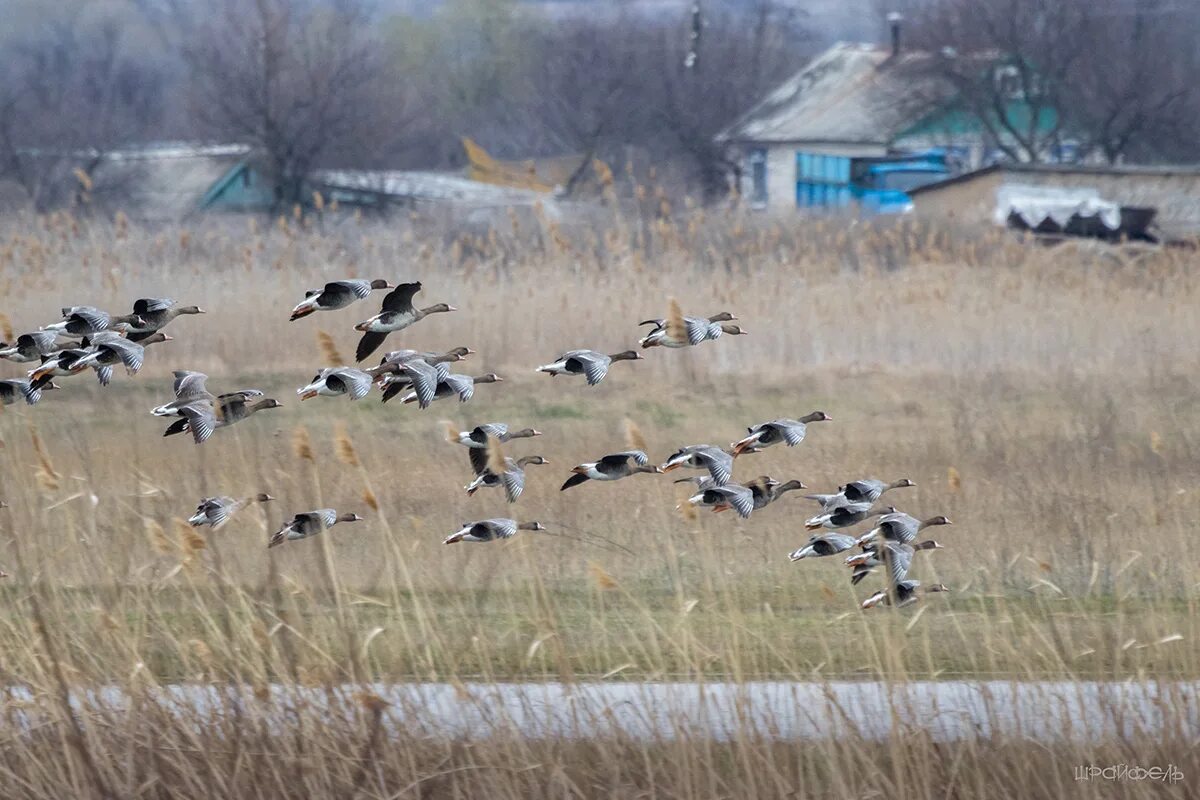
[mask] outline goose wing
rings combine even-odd
[[[754,510],[753,491],[745,486],[735,485],[726,485],[711,488],[707,491],[714,493],[735,509],[740,517],[748,518]]]
[[[385,296],[382,302],[382,311],[389,312],[411,313],[415,310],[412,304],[413,297],[421,290],[421,282],[400,284]]]
[[[788,446],[794,446],[800,444],[806,436],[806,428],[805,424],[794,420],[782,419],[773,421],[766,424],[775,429],[782,437],[785,442]]]
[[[440,384],[447,386],[452,391],[458,394],[460,402],[466,403],[473,397],[474,387],[474,381],[470,376],[455,374],[450,374]]]
[[[493,437],[503,440],[507,437],[509,426],[504,423],[484,423],[474,428],[471,433],[471,437],[473,441],[481,442],[486,442],[487,437]]]
[[[816,536],[812,537],[812,541],[824,541],[834,548],[834,552],[841,552],[853,548],[857,543],[857,539],[850,535],[838,532],[831,532],[820,536]]]
[[[619,467],[627,463],[629,459],[633,459],[638,466],[644,466],[650,462],[646,453],[640,450],[630,450],[611,454],[602,457],[599,461],[601,465],[612,467]]]
[[[507,501],[510,503],[516,502],[523,492],[525,484],[525,473],[523,469],[513,464],[501,474],[501,479],[506,493]]]
[[[98,348],[109,351],[121,361],[129,371],[135,373],[143,367],[145,348],[135,343],[122,338],[112,338],[104,341]]]
[[[331,369],[326,377],[327,383],[330,377],[337,377],[343,385],[345,391],[352,399],[357,400],[366,396],[370,391],[373,381],[371,376],[366,372],[352,368],[345,367]]]
[[[164,311],[170,308],[176,304],[175,300],[168,298],[142,298],[135,301],[133,308],[134,314],[140,315]]]
[[[414,358],[407,361],[403,366],[403,371],[411,378],[413,389],[417,395],[418,403],[421,408],[427,408],[435,399],[438,383],[447,382],[450,375],[447,370],[444,376],[434,367],[420,358]]]
[[[479,522],[474,525],[471,532],[474,533],[476,528],[481,528],[487,532],[489,538],[510,538],[515,535],[518,529],[516,520],[501,518],[496,518]]]
[[[179,414],[186,420],[188,428],[191,432],[196,444],[201,444],[209,439],[217,426],[217,422],[212,405],[207,403],[193,403],[179,408]]]
[[[692,317],[684,317],[684,328],[690,345],[696,345],[710,337],[709,324],[709,320]],[[720,331],[719,324],[716,328]]]
[[[184,370],[177,370],[173,372],[174,378],[173,390],[177,399],[203,396],[207,394],[206,385],[207,375],[199,372]]]
[[[610,357],[593,351],[584,350],[575,352],[567,358],[568,362],[573,360],[577,362],[580,369],[584,374],[589,385],[595,385],[602,381],[606,375],[611,362]]]
[[[44,353],[53,350],[57,339],[58,332],[53,330],[44,330],[18,335],[16,342],[18,348],[26,350],[32,350],[37,353]]]
[[[91,330],[98,331],[107,329],[111,321],[110,314],[93,307],[83,306],[63,309],[64,319],[69,320],[73,318],[80,320]]]
[[[369,282],[364,280],[347,279],[331,281],[324,286],[322,294],[335,303],[349,303],[356,299],[364,299],[370,296],[372,290]]]
[[[488,471],[488,450],[484,448],[469,448],[468,451],[469,460],[473,471],[477,476],[482,475]]]
[[[732,476],[733,462],[733,456],[715,447],[707,447],[695,451],[694,456],[703,462],[718,486],[728,483]]]
[[[882,556],[889,569],[890,579],[893,584],[898,584],[904,580],[911,566],[914,550],[911,545],[904,544],[898,545],[889,541],[882,551]]]

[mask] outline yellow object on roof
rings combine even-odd
[[[532,161],[516,162],[496,160],[469,137],[463,137],[462,142],[468,161],[467,177],[475,181],[497,185],[550,193],[555,188],[539,176],[536,163]]]

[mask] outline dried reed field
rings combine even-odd
[[[1132,725],[1096,741],[974,735],[950,742],[899,726],[883,741],[855,734],[795,746],[751,724],[717,738],[682,729],[647,739],[612,733],[582,738],[452,735],[401,724],[375,682],[485,684],[519,681],[882,681],[1175,681],[1195,679],[1200,665],[1197,576],[1192,540],[1200,506],[1200,284],[1194,251],[1034,245],[1003,234],[831,221],[786,225],[663,203],[657,215],[621,214],[567,223],[542,210],[466,233],[423,219],[283,218],[273,225],[236,219],[166,230],[53,216],[0,222],[0,341],[57,320],[61,306],[84,304],[125,312],[137,297],[171,297],[209,312],[171,323],[172,340],[148,349],[145,368],[102,389],[88,375],[64,378],[37,406],[0,406],[0,591],[0,678],[7,688],[0,782],[9,797],[467,797],[1010,797],[1184,797],[1200,775],[1194,695],[1158,705],[1155,729]],[[755,422],[825,410],[802,444],[738,458],[738,478],[769,475],[825,493],[856,477],[914,480],[886,501],[921,518],[944,513],[955,524],[935,531],[946,548],[918,557],[913,574],[951,589],[906,608],[859,610],[870,582],[851,588],[841,557],[789,563],[817,506],[794,491],[747,519],[675,508],[687,494],[671,473],[558,491],[573,465],[638,444],[658,460],[686,443],[730,444]],[[504,377],[465,404],[443,399],[425,411],[395,401],[295,398],[319,367],[352,362],[358,322],[377,310],[377,299],[289,323],[288,312],[307,289],[344,276],[423,282],[422,300],[458,307],[390,337],[387,348],[476,350],[456,371]],[[697,316],[730,310],[750,333],[678,351],[654,348],[594,386],[533,371],[570,347],[615,352],[637,346],[639,320],[663,316],[670,297]],[[203,370],[222,391],[254,386],[285,404],[195,445],[187,436],[165,438],[150,409],[170,399],[172,369]],[[506,445],[508,455],[544,455],[512,509],[495,489],[468,498],[469,460],[444,432],[495,420],[545,433]],[[330,506],[365,519],[268,552],[267,537],[297,511]],[[486,545],[441,546],[462,521],[504,516],[540,521],[549,529]],[[170,710],[153,698],[173,684],[237,687],[233,712]],[[1075,781],[1077,764],[1178,764],[1181,783]],[[185,522],[202,496],[272,494],[211,534]],[[290,688],[353,687],[278,717]],[[120,714],[84,692],[101,686],[124,693]],[[0,361],[0,378],[23,377],[26,365]]]

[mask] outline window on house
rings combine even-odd
[[[1012,64],[995,68],[994,77],[995,91],[1006,99],[1019,99],[1022,95],[1021,79],[1018,68]]]
[[[1058,163],[1071,164],[1078,162],[1080,149],[1078,142],[1073,140],[1065,140],[1053,145],[1051,152],[1051,161]]]
[[[767,152],[765,148],[754,148],[749,153],[749,169],[751,177],[751,201],[755,204],[766,204],[768,200],[767,177]]]
[[[844,207],[849,205],[851,199],[850,182],[851,162],[848,157],[809,153],[796,152],[796,205],[801,208],[824,207]]]

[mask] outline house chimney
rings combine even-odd
[[[890,29],[892,50],[891,54],[893,58],[899,55],[901,47],[901,24],[903,20],[903,14],[894,11],[887,14],[887,19]]]

